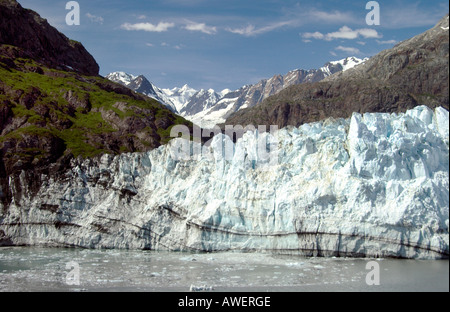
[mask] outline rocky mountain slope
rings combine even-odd
[[[29,245],[94,248],[120,248],[198,251],[266,251],[313,256],[342,256],[432,259],[449,257],[449,112],[443,108],[431,109],[421,105],[405,114],[354,114],[351,119],[331,120],[282,129],[273,137],[249,132],[234,145],[227,136],[220,134],[214,138],[211,145],[189,160],[179,160],[175,151],[187,141],[177,139],[153,151],[115,156],[108,155],[88,160],[73,159],[64,173],[42,176],[42,187],[34,192],[25,176],[13,177],[15,200],[0,220],[0,245]],[[268,154],[278,160],[268,162],[258,156],[257,144],[266,144],[267,139],[276,143]],[[224,149],[235,151],[227,159]],[[193,150],[202,148],[194,143]]]
[[[169,100],[170,101],[174,104],[177,109],[177,112],[181,112],[188,104],[191,100],[199,91],[190,87],[187,83],[181,87],[181,88],[177,87],[170,89],[162,89],[163,91],[167,96]]]
[[[91,76],[98,75],[99,67],[95,60],[85,49],[81,43],[69,39],[50,25],[34,11],[22,8],[20,4],[14,0],[0,0],[0,43],[3,45],[9,45],[17,48],[14,52],[10,51],[4,46],[0,52],[4,55],[10,53],[18,53],[18,55],[8,55],[11,57],[20,57],[34,60],[47,67],[54,69],[75,71],[77,73]]]
[[[90,54],[79,44],[74,44],[32,11],[24,9],[14,0],[1,0],[0,5],[0,116],[0,198],[5,208],[14,200],[14,196],[21,196],[20,186],[11,184],[14,176],[27,176],[27,183],[37,189],[41,186],[40,174],[64,169],[68,161],[74,157],[89,157],[106,153],[118,154],[125,152],[145,151],[158,147],[170,139],[170,130],[173,125],[182,123],[191,126],[189,122],[174,114],[161,104],[143,95],[134,93],[129,89],[98,76],[98,67]]]
[[[164,92],[149,81],[144,75],[136,76],[123,72],[115,72],[108,74],[105,78],[109,80],[120,84],[138,93],[143,94],[147,96],[156,100],[167,107],[173,112],[178,113],[177,109],[172,100]]]
[[[447,14],[434,28],[409,40],[404,41],[393,48],[382,52],[356,68],[331,76],[323,81],[310,85],[298,85],[290,87],[276,95],[267,99],[261,104],[249,109],[239,111],[226,120],[226,124],[278,125],[280,127],[291,125],[298,126],[304,123],[317,121],[328,117],[347,118],[354,112],[403,112],[418,105],[424,104],[432,108],[442,106],[448,109],[449,105],[449,35],[448,28],[449,22]]]
[[[119,72],[112,73],[105,77],[113,81],[119,83],[139,93],[145,94],[157,100],[182,116],[203,127],[212,127],[217,124],[224,122],[226,118],[235,112],[245,108],[252,107],[257,105],[270,96],[278,93],[289,86],[305,83],[311,83],[320,81],[329,76],[339,72],[348,70],[360,64],[364,63],[367,59],[362,60],[354,57],[350,57],[337,61],[329,62],[319,69],[305,70],[298,69],[291,71],[285,75],[276,75],[269,79],[264,79],[254,85],[247,85],[237,90],[233,91],[225,89],[219,93],[213,90],[195,90],[186,85],[181,88],[167,89],[160,89],[151,83],[143,76],[137,77],[127,73]]]
[[[365,62],[367,59],[362,60],[354,57],[349,57],[338,61],[329,62],[319,69],[314,69],[308,70],[298,69],[291,71],[285,75],[276,75],[269,79],[264,79],[254,85],[247,85],[238,90],[229,93],[224,96],[215,104],[210,108],[194,114],[186,115],[187,118],[197,124],[207,127],[211,127],[217,124],[223,123],[229,116],[238,111],[256,106],[263,102],[267,98],[278,93],[291,86],[307,83],[312,83],[320,81],[329,76],[339,72],[345,71]]]

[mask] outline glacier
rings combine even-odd
[[[61,247],[141,249],[184,251],[239,251],[272,252],[309,256],[362,257],[384,257],[426,259],[449,258],[449,112],[443,108],[430,109],[424,105],[400,114],[375,113],[355,114],[349,119],[327,120],[298,127],[287,127],[276,132],[277,163],[255,163],[253,155],[256,141],[263,136],[257,132],[248,132],[234,144],[223,134],[216,135],[208,147],[189,142],[192,149],[201,149],[202,153],[183,161],[173,158],[173,149],[184,139],[178,138],[155,150],[144,153],[105,155],[95,159],[73,159],[66,172],[41,176],[41,187],[37,192],[30,189],[26,173],[10,181],[13,200],[9,206],[0,206],[0,245],[27,245]],[[234,157],[226,160],[222,149],[224,141],[233,146]]]

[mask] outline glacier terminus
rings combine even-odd
[[[172,140],[169,144],[145,153],[122,154],[118,156],[106,155],[91,159],[72,159],[68,169],[61,173],[40,176],[42,186],[37,190],[31,188],[25,172],[12,182],[13,201],[7,206],[1,206],[0,245],[28,245],[54,247],[110,248],[191,251],[266,251],[311,256],[387,257],[423,259],[440,259],[449,257],[449,112],[442,108],[430,109],[422,105],[401,114],[373,113],[355,114],[349,119],[328,119],[320,122],[282,129],[277,132],[279,162],[255,167],[250,156],[258,133],[250,131],[234,144],[235,158],[225,159],[220,147],[229,137],[218,133],[199,156],[186,161],[173,159],[170,148],[182,138]]]

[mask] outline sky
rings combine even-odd
[[[159,88],[182,87],[185,83],[196,89],[213,89],[220,91],[226,88],[234,90],[248,84],[296,69],[310,69],[319,68],[329,61],[339,60],[349,56],[370,57],[403,41],[423,32],[432,27],[449,11],[449,2],[440,0],[414,1],[399,0],[379,1],[379,25],[375,24],[374,6],[366,7],[369,1],[247,0],[78,0],[80,11],[80,25],[68,25],[65,18],[74,11],[65,7],[68,1],[54,0],[17,0],[23,7],[32,9],[48,20],[50,24],[70,38],[81,42],[100,64],[100,74],[105,77],[109,72],[122,71],[135,75],[144,75]]]

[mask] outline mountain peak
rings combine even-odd
[[[0,0],[0,5],[2,5],[12,7],[17,7],[21,5],[15,0]]]
[[[220,97],[223,97],[229,93],[233,91],[232,90],[227,88],[223,90],[218,93],[222,96]]]
[[[189,84],[185,84],[177,91],[182,92],[190,91],[195,90],[188,85]]]
[[[120,71],[114,72],[107,75],[106,78],[112,81],[120,84],[134,91],[145,95],[156,100],[167,107],[173,112],[177,112],[177,108],[172,101],[167,95],[166,92],[160,89],[152,83],[142,74],[137,76]]]
[[[137,77],[131,74],[126,73],[122,71],[117,71],[119,72],[115,72],[108,74],[105,78],[115,82],[120,83],[125,86],[128,86],[131,82],[133,80],[137,78]]]
[[[361,64],[367,61],[369,58],[360,59],[356,57],[352,56],[336,61],[328,62],[330,63],[327,63],[335,66],[338,65],[342,66],[342,71],[344,72],[355,67],[356,66]]]

